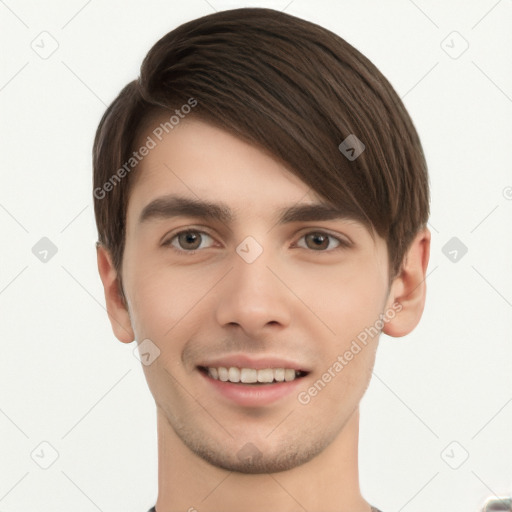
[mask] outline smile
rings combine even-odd
[[[263,368],[257,369],[251,368],[197,366],[198,372],[202,377],[204,384],[208,387],[209,399],[214,400],[219,398],[227,404],[252,408],[269,406],[282,400],[296,395],[298,387],[304,385],[302,381],[309,372],[287,368]]]
[[[289,368],[266,368],[262,369],[230,367],[199,367],[200,370],[209,375],[212,379],[224,382],[247,384],[270,384],[276,382],[289,382],[306,375],[306,372]]]

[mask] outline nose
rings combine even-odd
[[[235,254],[233,258],[233,267],[224,280],[220,283],[216,298],[216,319],[222,327],[231,326],[238,326],[250,337],[257,337],[262,335],[271,328],[284,328],[290,325],[291,310],[294,305],[294,296],[286,284],[286,277],[282,275],[276,262],[270,251],[264,251],[252,262],[250,258],[244,259],[244,253]]]

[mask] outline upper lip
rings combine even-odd
[[[198,366],[219,368],[220,367],[230,368],[230,367],[258,369],[275,368],[286,368],[298,370],[305,372],[309,372],[310,370],[299,362],[287,359],[276,357],[270,357],[252,358],[245,355],[232,355],[206,361],[199,364]]]

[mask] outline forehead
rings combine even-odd
[[[139,141],[141,146],[145,143],[153,147],[140,163],[132,182],[128,207],[129,223],[145,224],[152,220],[180,216],[194,217],[218,221],[226,224],[235,223],[244,215],[268,217],[271,222],[284,224],[305,221],[341,220],[360,225],[361,229],[366,229],[366,222],[343,205],[333,205],[328,203],[303,181],[267,152],[252,145],[217,127],[197,119],[189,118],[182,121],[159,139],[155,134],[166,118],[160,116],[146,123]]]
[[[135,147],[142,148],[146,145],[152,147],[141,160],[131,178],[130,195],[137,199],[142,198],[146,201],[163,192],[187,194],[203,199],[218,197],[229,197],[234,201],[244,193],[244,200],[257,202],[264,198],[295,197],[296,202],[307,197],[320,199],[310,187],[267,152],[254,146],[215,126],[194,118],[187,118],[183,120],[168,133],[164,132],[160,140],[153,132],[167,119],[160,116],[145,123],[144,130],[139,137]]]

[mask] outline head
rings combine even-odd
[[[126,86],[105,112],[97,131],[93,149],[95,214],[98,231],[98,263],[114,334],[123,342],[151,340],[161,355],[143,369],[158,407],[177,436],[197,455],[221,467],[242,472],[280,470],[308,461],[331,443],[356,408],[369,382],[380,331],[399,337],[413,330],[421,316],[425,297],[424,278],[429,248],[429,192],[427,168],[417,132],[402,102],[388,81],[366,57],[337,35],[317,25],[275,10],[248,8],[220,12],[183,24],[159,40],[145,57],[139,78]],[[227,429],[221,429],[190,395],[210,401],[200,366],[226,355],[291,357],[308,370],[309,386],[331,369],[330,385],[296,402],[297,414],[289,420],[285,444],[280,434],[264,437],[282,418],[276,405],[260,409],[231,406],[221,400],[212,402]],[[251,442],[264,455],[249,470],[236,451]],[[200,217],[193,215],[191,201],[223,205]],[[308,220],[295,216],[292,222],[278,222],[283,209],[290,215],[310,206]],[[179,197],[185,212],[178,217],[170,217],[169,196]],[[339,355],[351,350],[353,355],[340,370],[332,369]],[[364,144],[349,154],[342,143],[355,138]],[[229,445],[230,450],[220,454],[215,447]],[[314,421],[320,413],[328,420],[323,424]],[[255,257],[243,258],[244,248]]]

